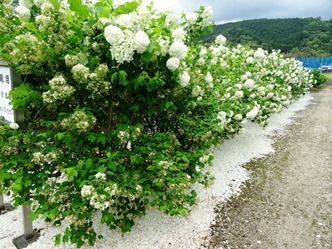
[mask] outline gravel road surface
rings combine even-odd
[[[275,152],[263,158],[249,162],[245,166],[251,173],[251,178],[243,186],[241,195],[225,203],[220,203],[215,210],[217,216],[214,224],[211,228],[211,239],[208,248],[238,249],[247,248],[282,249],[332,249],[332,82],[312,90],[311,94],[314,98],[308,107],[298,113],[291,125],[287,127],[286,132],[274,138],[274,144]]]

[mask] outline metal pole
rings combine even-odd
[[[23,221],[24,237],[27,241],[28,240],[34,236],[34,232],[32,224],[32,220],[27,216],[31,213],[31,208],[24,203],[22,204],[23,216]]]
[[[4,198],[2,194],[0,196],[0,210],[4,209],[5,208],[4,203]]]

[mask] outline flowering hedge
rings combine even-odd
[[[14,206],[25,202],[32,205],[32,218],[41,218],[57,226],[67,220],[69,224],[64,233],[55,237],[56,244],[69,241],[80,247],[85,244],[93,245],[98,237],[93,228],[93,219],[97,211],[101,213],[101,221],[111,229],[119,228],[124,232],[130,231],[135,219],[144,215],[147,209],[155,207],[170,215],[185,215],[194,203],[196,194],[190,187],[197,182],[207,185],[212,178],[205,168],[212,163],[213,157],[209,152],[210,147],[239,132],[242,123],[247,120],[266,125],[271,114],[279,111],[310,88],[313,82],[311,74],[293,59],[284,59],[278,51],[270,53],[261,49],[255,50],[241,46],[231,48],[226,46],[226,38],[220,35],[208,48],[197,42],[199,36],[211,28],[212,8],[202,7],[194,13],[185,14],[179,19],[171,12],[157,12],[152,5],[142,5],[140,1],[127,2],[121,5],[113,5],[112,1],[100,0],[93,5],[80,0],[21,0],[19,6],[14,7],[10,0],[3,0],[0,4],[0,59],[9,63],[22,77],[22,84],[10,92],[13,107],[23,109],[26,123],[20,127],[15,124],[0,127],[0,192],[11,194]]]

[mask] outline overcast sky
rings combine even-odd
[[[200,5],[207,6],[212,6],[214,12],[213,19],[216,23],[220,23],[259,18],[282,18],[305,17],[320,17],[323,19],[332,19],[332,0],[154,0],[155,4],[157,8],[165,9],[169,7],[179,13],[183,12],[188,13],[192,12],[198,9]]]

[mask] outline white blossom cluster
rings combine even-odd
[[[128,132],[124,131],[119,131],[118,135],[116,136],[120,139],[120,143],[123,145],[128,143],[129,142],[130,134]]]
[[[122,64],[125,62],[130,62],[133,60],[133,56],[135,51],[140,54],[144,53],[149,45],[150,41],[149,37],[143,30],[139,30],[135,33],[127,29],[123,30],[115,25],[110,25],[105,28],[104,33],[105,40],[110,43],[110,50],[113,58],[117,63]]]
[[[112,83],[108,81],[108,72],[109,70],[107,64],[104,63],[97,66],[95,70],[91,72],[89,68],[80,63],[78,63],[72,67],[71,72],[74,79],[78,84],[84,87],[84,89],[89,90],[91,98],[95,99],[96,98],[102,96],[106,93],[107,94],[112,87]],[[67,66],[69,66],[74,64],[80,60],[81,61],[87,60],[87,58],[79,54],[75,56],[69,55],[65,57]]]
[[[96,122],[96,118],[90,114],[91,115],[86,114],[83,110],[76,110],[68,117],[63,119],[60,124],[65,129],[72,130],[76,130],[80,132],[86,132],[90,130],[95,124]]]
[[[23,5],[20,5],[15,8],[17,9],[15,9],[19,17],[22,21],[28,21],[30,19],[31,15],[30,9]]]
[[[44,102],[49,103],[56,103],[63,102],[75,92],[75,91],[74,87],[70,86],[62,75],[54,77],[52,80],[49,81],[49,86],[52,88],[42,94],[43,100]]]
[[[104,35],[105,39],[110,45],[110,51],[113,59],[120,64],[131,62],[135,53],[141,54],[145,52],[149,46],[154,42],[153,50],[148,50],[155,56],[169,56],[165,67],[177,75],[178,83],[185,88],[190,83],[190,68],[186,66],[185,62],[188,52],[188,47],[186,44],[188,36],[186,27],[180,25],[177,19],[172,12],[168,11],[158,13],[141,4],[137,9],[132,12],[124,14],[114,17],[110,17],[104,22],[109,24],[104,28]],[[211,18],[213,12],[211,7],[202,8],[196,13],[189,14],[185,17],[189,20],[189,25],[199,26],[203,28],[212,24]],[[168,27],[169,31],[158,32],[152,32],[156,29],[153,23],[164,21],[164,26]],[[218,38],[221,44],[225,43],[225,38],[221,36]]]
[[[36,152],[32,154],[32,157],[31,162],[35,164],[42,165],[49,165],[56,161],[59,157],[59,153],[52,151],[45,154],[44,154],[40,152]]]
[[[253,109],[246,114],[246,118],[251,120],[253,119],[258,115],[259,109],[257,106],[254,106]]]
[[[109,185],[103,189],[104,194],[99,194],[97,188],[96,188],[91,185],[84,185],[81,190],[81,196],[84,198],[89,200],[89,204],[96,209],[100,210],[104,210],[110,207],[117,201],[117,197],[122,196],[127,196],[128,198],[129,194],[125,192],[127,191],[121,191],[116,183],[114,183]],[[106,175],[103,173],[98,172],[100,173],[97,173],[95,177],[96,177],[97,181],[104,180],[106,179]],[[142,189],[142,187],[138,185],[136,188],[139,193]]]
[[[11,129],[17,130],[18,128],[19,130],[19,125],[17,123],[13,122],[14,123],[10,123],[10,125],[9,125]]]

